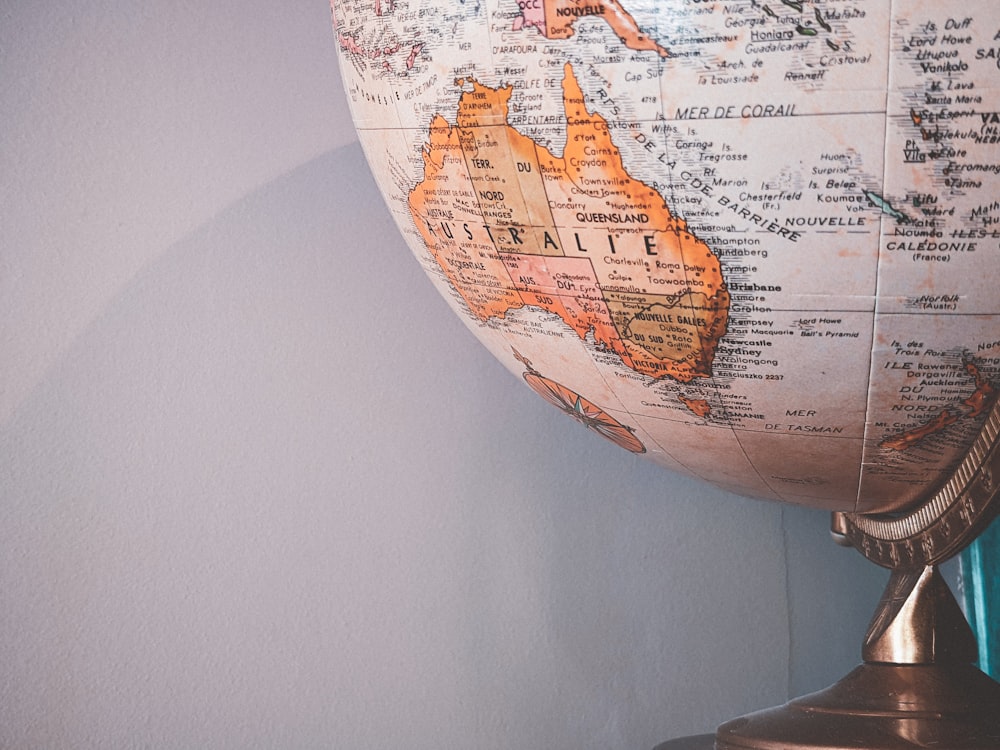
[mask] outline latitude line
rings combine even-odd
[[[632,120],[605,120],[610,124],[616,124],[608,131],[623,130],[629,129],[624,127],[617,127],[617,123],[638,124],[652,124],[660,122],[680,122],[684,123],[717,122],[727,120],[743,122],[758,122],[762,124],[770,122],[811,118],[818,118],[873,115],[888,115],[887,110],[854,110],[839,112],[821,112],[798,114],[793,116],[733,118],[668,118],[664,120],[659,120],[655,118],[643,118]],[[400,126],[394,127],[388,126],[375,126],[365,127],[358,125],[355,129],[359,132],[370,132],[375,133],[398,130],[405,131],[421,131],[426,130],[426,125]],[[557,122],[551,123],[532,123],[528,122],[509,125],[521,132],[525,126],[536,126],[540,127],[565,130],[566,123],[564,117]]]

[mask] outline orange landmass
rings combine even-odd
[[[459,131],[439,116],[434,118],[429,131],[429,144],[424,150],[424,179],[409,195],[410,209],[427,246],[455,289],[459,292],[474,315],[484,320],[494,317],[503,317],[508,310],[523,306],[524,302],[515,289],[494,243],[483,230],[486,226],[466,164],[464,151],[459,139]]]
[[[963,365],[966,371],[975,381],[976,389],[970,396],[961,402],[965,409],[962,413],[951,410],[944,410],[935,418],[917,427],[886,438],[880,443],[880,447],[901,451],[907,450],[925,438],[942,430],[962,419],[975,418],[987,410],[995,402],[996,390],[973,361],[967,360]]]
[[[971,361],[966,361],[964,365],[967,372],[974,378],[976,385],[976,391],[962,403],[970,409],[967,416],[974,417],[984,412],[993,402],[995,398],[995,389],[985,376],[981,372],[976,364]]]
[[[603,117],[589,112],[571,67],[566,65],[563,87],[567,131],[564,152],[559,157],[510,126],[507,119],[511,87],[492,89],[472,80],[458,81],[463,88],[454,127],[438,116],[433,120],[424,154],[424,177],[409,194],[409,209],[426,245],[473,314],[484,321],[528,304],[556,314],[582,338],[592,333],[597,343],[616,353],[627,366],[655,378],[669,376],[682,382],[710,375],[716,347],[727,326],[729,298],[717,256],[672,213],[656,190],[628,175]]]
[[[565,39],[574,35],[573,25],[581,18],[596,17],[605,21],[628,49],[639,51],[653,51],[662,58],[669,57],[669,52],[658,44],[655,40],[642,32],[631,14],[627,12],[617,0],[543,0],[543,17],[537,18],[537,11],[523,10],[524,15],[520,25],[535,25],[545,37],[551,39]]]
[[[680,395],[678,398],[691,412],[698,416],[703,418],[706,417],[710,414],[711,410],[710,404],[707,400],[690,398]]]
[[[961,416],[948,410],[943,410],[937,417],[917,427],[887,438],[880,443],[880,447],[901,451],[907,450],[915,445],[928,436],[939,432],[958,421]]]

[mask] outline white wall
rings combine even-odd
[[[708,731],[723,719],[824,685],[857,662],[861,634],[886,576],[827,541],[825,515],[737,498],[648,466],[560,416],[489,358],[434,294],[387,219],[348,123],[325,0],[152,2],[0,2],[0,654],[0,748],[647,748],[671,736]]]

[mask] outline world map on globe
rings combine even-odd
[[[923,497],[960,460],[980,429],[1000,387],[1000,9],[987,0],[332,0],[333,21],[353,116],[373,174],[402,233],[432,280],[485,346],[547,400],[628,450],[737,493],[829,509],[864,513],[902,509]]]

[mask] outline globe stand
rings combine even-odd
[[[938,748],[952,750],[997,750],[1000,746],[1000,685],[973,666],[977,653],[973,634],[936,566],[929,566],[919,573],[894,571],[874,617],[863,647],[863,664],[829,688],[794,700],[780,707],[757,712],[722,724],[714,738],[710,735],[680,739],[658,746],[656,750],[840,750],[852,748],[871,750],[912,750],[916,748]]]
[[[952,594],[934,565],[919,573],[894,572],[870,628],[863,650],[864,663],[831,687],[792,701],[781,707],[758,712],[723,724],[716,733],[716,750],[839,750],[843,748],[864,748],[870,750],[900,750],[918,748],[948,748],[952,750],[997,750],[1000,746],[1000,685],[972,666],[977,656],[974,636]]]
[[[886,516],[834,513],[833,536],[841,543],[856,547],[866,558],[893,571],[867,634],[862,651],[864,663],[831,687],[772,708],[726,722],[711,736],[689,738],[660,745],[656,750],[908,750],[934,747],[943,750],[1000,750],[1000,685],[976,668],[977,648],[974,635],[937,566],[972,542],[1000,510],[1000,439],[1000,403],[994,403],[977,439],[951,476],[929,499],[903,514]]]

